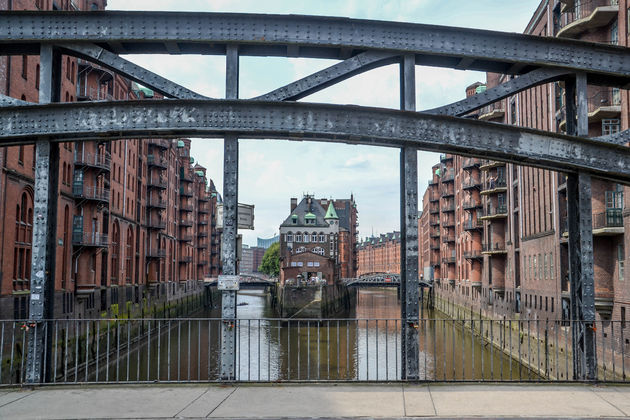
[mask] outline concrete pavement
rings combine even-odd
[[[356,417],[381,418],[464,418],[469,417],[510,418],[589,418],[626,418],[630,416],[630,386],[526,384],[495,385],[459,384],[292,384],[240,385],[228,386],[199,384],[195,385],[130,385],[41,387],[33,389],[0,389],[0,419],[91,419],[114,418],[137,419],[180,418],[348,418]]]

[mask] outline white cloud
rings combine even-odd
[[[348,197],[353,193],[358,203],[361,236],[399,229],[399,153],[398,149],[323,143],[256,140],[241,140],[240,146],[239,201],[256,205],[256,231],[242,231],[245,243],[256,244],[256,236],[269,237],[276,233],[279,225],[288,213],[290,197],[299,197],[305,191],[319,196]],[[478,0],[471,2],[456,0],[326,0],[303,2],[284,0],[133,0],[108,0],[108,10],[139,10],[206,11],[322,15],[474,27],[521,32],[540,0],[509,2],[501,0]],[[223,56],[165,56],[133,55],[129,59],[161,75],[209,97],[222,98],[225,94],[225,60]],[[390,65],[357,76],[310,96],[302,101],[382,107],[395,109],[399,107],[398,66]],[[335,60],[257,57],[242,57],[240,64],[240,97],[245,98],[255,97],[334,64]],[[428,109],[461,99],[467,85],[486,78],[483,73],[416,66],[417,110]],[[223,141],[215,139],[193,139],[192,154],[208,171],[218,190],[222,191]],[[439,160],[435,153],[419,152],[418,159],[419,185],[421,198],[433,167]]]

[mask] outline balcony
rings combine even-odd
[[[85,186],[81,183],[74,182],[73,187],[73,193],[74,197],[78,199],[85,200],[94,201],[104,203],[109,203],[110,195],[110,190],[106,188],[87,186]]]
[[[152,221],[150,220],[147,224],[147,226],[149,229],[160,230],[166,229],[166,222],[162,221]]]
[[[434,251],[439,251],[441,247],[440,246],[439,244],[432,244],[430,247],[431,250]]]
[[[454,257],[443,257],[442,259],[442,263],[447,264],[455,264],[456,260],[456,257],[452,256]]]
[[[193,238],[192,235],[180,235],[178,238],[179,241],[182,242],[192,242]]]
[[[452,170],[447,170],[441,179],[441,182],[444,183],[454,182],[454,171]]]
[[[193,196],[192,191],[190,188],[187,188],[183,186],[181,186],[179,190],[179,193],[181,197],[191,197]]]
[[[455,220],[453,219],[446,219],[442,224],[443,227],[454,227],[455,225]]]
[[[197,236],[200,238],[208,237],[208,232],[199,232]]]
[[[148,142],[149,147],[155,147],[159,149],[166,150],[170,147],[170,141],[166,139],[149,139]]]
[[[164,200],[159,198],[153,198],[149,200],[148,199],[147,208],[162,209],[166,209],[168,203]]]
[[[481,260],[483,259],[483,255],[481,251],[479,250],[472,250],[470,251],[464,251],[464,258],[468,260]]]
[[[84,152],[82,153],[75,149],[74,164],[76,168],[82,167],[85,168],[96,168],[109,171],[111,164],[111,157],[108,152],[98,153]]]
[[[147,249],[146,252],[146,258],[149,259],[154,259],[165,258],[166,256],[166,250],[164,249]]]
[[[209,209],[204,206],[199,206],[198,209],[198,213],[201,214],[209,214]]]
[[[478,119],[486,121],[495,121],[501,119],[505,116],[505,107],[503,101],[500,101],[495,103],[485,106],[479,110],[479,115]]]
[[[186,264],[184,263],[189,263],[193,261],[193,257],[191,256],[181,256],[179,260],[179,263]]]
[[[479,230],[483,229],[483,222],[480,220],[475,221],[471,220],[467,220],[469,221],[465,221],[463,225],[463,229],[467,231],[472,231]]]
[[[497,178],[499,179],[490,178],[485,184],[482,189],[481,192],[482,195],[487,195],[506,192],[507,190],[507,181],[503,178]]]
[[[589,123],[598,122],[604,119],[610,119],[619,118],[621,111],[621,97],[620,90],[615,88],[600,88],[588,98],[588,113]]]
[[[198,249],[206,249],[208,248],[208,244],[206,243],[198,243],[196,247]]]
[[[593,215],[593,236],[605,236],[624,235],[624,229],[622,209],[618,208],[613,209],[608,209],[604,212]]]
[[[100,88],[86,86],[85,79],[84,77],[80,76],[78,93],[77,94],[77,101],[111,101],[114,99],[112,94],[108,93],[107,85],[102,84]],[[90,71],[97,71],[101,73],[101,83],[105,82],[112,79],[112,73],[108,70],[102,67],[93,64],[85,60],[79,60],[79,71],[81,72],[89,66],[85,65],[81,65],[81,61],[85,63],[89,63]]]
[[[435,193],[433,193],[429,195],[429,201],[432,202],[437,202],[441,199],[440,198],[439,194]]]
[[[468,170],[471,169],[477,168],[481,165],[479,159],[475,158],[464,158],[462,162],[462,169]]]
[[[438,181],[436,180],[431,179],[429,180],[428,181],[428,186],[433,186],[438,184]]]
[[[474,198],[470,198],[463,201],[462,208],[465,210],[474,210],[478,208],[481,208],[482,206],[481,200],[473,199]]]
[[[147,158],[147,162],[149,167],[156,167],[162,169],[167,169],[168,165],[168,161],[164,158],[159,156],[153,155],[148,155]]]
[[[481,187],[481,183],[480,179],[472,178],[468,178],[462,182],[462,188],[463,190],[467,190],[479,188]]]
[[[618,16],[619,10],[618,0],[570,0],[565,2],[564,12],[560,24],[560,28],[556,35],[558,37],[573,38],[584,32],[609,25]]]
[[[455,210],[455,204],[451,202],[452,203],[448,203],[440,208],[444,212],[454,212]]]
[[[507,250],[505,242],[498,242],[494,243],[490,243],[492,244],[484,243],[483,244],[483,249],[482,253],[488,255],[503,255],[507,254]]]
[[[434,220],[430,220],[429,224],[432,226],[439,226],[440,224],[440,220],[438,219],[432,219]]]
[[[442,236],[442,242],[445,243],[450,243],[455,242],[455,235],[451,235],[453,234],[449,235],[446,235]]]
[[[440,237],[440,233],[439,229],[431,229],[430,233],[430,237],[433,238],[438,238]],[[439,221],[437,225],[439,226]]]
[[[186,218],[182,219],[181,219],[179,224],[180,224],[181,227],[192,227],[193,225],[192,219]]]
[[[207,195],[203,195],[203,194],[199,197],[198,198],[199,202],[209,202],[211,198]]]
[[[489,207],[485,209],[483,215],[480,219],[483,220],[488,220],[500,218],[506,218],[508,213],[507,209],[507,205],[501,205],[494,207]]]
[[[88,247],[92,247],[105,248],[109,246],[108,239],[108,235],[97,232],[85,232],[81,229],[73,230],[72,238],[72,242],[74,246]]]
[[[161,189],[163,190],[167,188],[168,184],[165,178],[159,178],[153,179],[153,178],[149,180],[147,184],[148,188],[152,188]]]
[[[192,204],[180,204],[179,209],[180,211],[185,212],[193,212],[193,208]]]
[[[199,260],[197,263],[198,266],[204,266],[208,264],[209,263],[205,260]]]
[[[180,183],[192,183],[193,181],[192,175],[184,173],[180,173]]]
[[[206,220],[198,220],[198,225],[203,226],[209,225],[207,224],[210,223]]]
[[[453,155],[447,154],[441,154],[440,157],[440,161],[444,163],[453,160]]]
[[[482,160],[480,167],[481,170],[488,170],[492,168],[505,166],[505,162],[496,161],[490,160]]]
[[[454,196],[454,188],[443,188],[441,194],[442,197],[445,198]]]

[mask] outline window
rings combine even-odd
[[[550,266],[549,265],[550,274],[550,279],[553,280],[554,278],[554,257],[553,253],[550,253],[550,262],[549,260]],[[553,297],[552,299],[552,309],[553,307]],[[553,313],[553,308],[552,311]]]
[[[313,262],[309,261],[307,264],[308,267],[313,267]]]
[[[308,243],[310,242],[309,238],[310,240],[310,235],[306,233],[303,236],[303,241],[304,243]]]
[[[24,191],[21,196],[21,200],[16,207],[16,216],[15,220],[16,224],[14,251],[13,278],[13,289],[17,291],[30,289],[31,246],[32,239],[33,203],[31,193]]]
[[[603,119],[602,122],[602,135],[609,135],[617,133],[620,131],[620,119]],[[613,94],[613,96],[613,103],[615,99]]]
[[[618,245],[617,246],[617,259],[619,266],[619,281],[624,281],[624,277],[625,275],[624,271],[625,257],[625,253],[623,247],[623,243],[622,243]]]
[[[319,236],[319,241],[320,243],[324,243],[325,241],[325,235],[321,234]]]
[[[621,328],[625,328],[626,326],[626,309],[625,307],[621,307]]]
[[[286,238],[287,242],[293,242],[293,234],[287,234]]]
[[[316,234],[312,234],[311,237],[311,242],[315,243],[316,241],[317,243],[317,236]]]
[[[544,254],[543,269],[544,277],[545,281],[548,277],[548,270],[547,272],[548,266],[548,258],[547,254]]]
[[[298,263],[297,261],[297,266],[299,267],[303,267],[303,262],[299,261]]]
[[[610,43],[613,45],[618,45],[618,21],[616,20],[611,24],[611,28]]]
[[[314,267],[320,267],[320,262],[316,261],[312,264],[314,264]]]
[[[295,237],[295,242],[302,242],[302,235],[300,234],[296,234]]]
[[[293,261],[292,263],[291,261],[291,267],[296,267],[297,265],[297,263]]]
[[[28,57],[27,55],[23,55],[22,58],[22,76],[26,81],[28,77],[27,73],[28,65]]]

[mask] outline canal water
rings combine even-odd
[[[236,375],[239,381],[376,380],[381,381],[401,379],[400,309],[396,289],[381,289],[371,288],[358,290],[356,309],[339,319],[275,321],[268,297],[264,294],[253,291],[238,293],[238,321],[233,327],[237,342]],[[159,380],[164,381],[193,380],[218,380],[220,375],[220,309],[212,308],[200,312],[193,318],[145,322],[142,326],[144,332],[129,349],[120,351],[117,363],[103,364],[98,370],[100,379],[131,381]],[[420,354],[420,380],[503,380],[534,379],[531,372],[453,320],[448,319],[441,313],[423,308],[423,319],[418,326]],[[138,331],[138,327],[129,322],[125,326],[112,328],[111,341],[133,339],[134,334],[126,330]],[[151,338],[145,333],[150,330]]]

